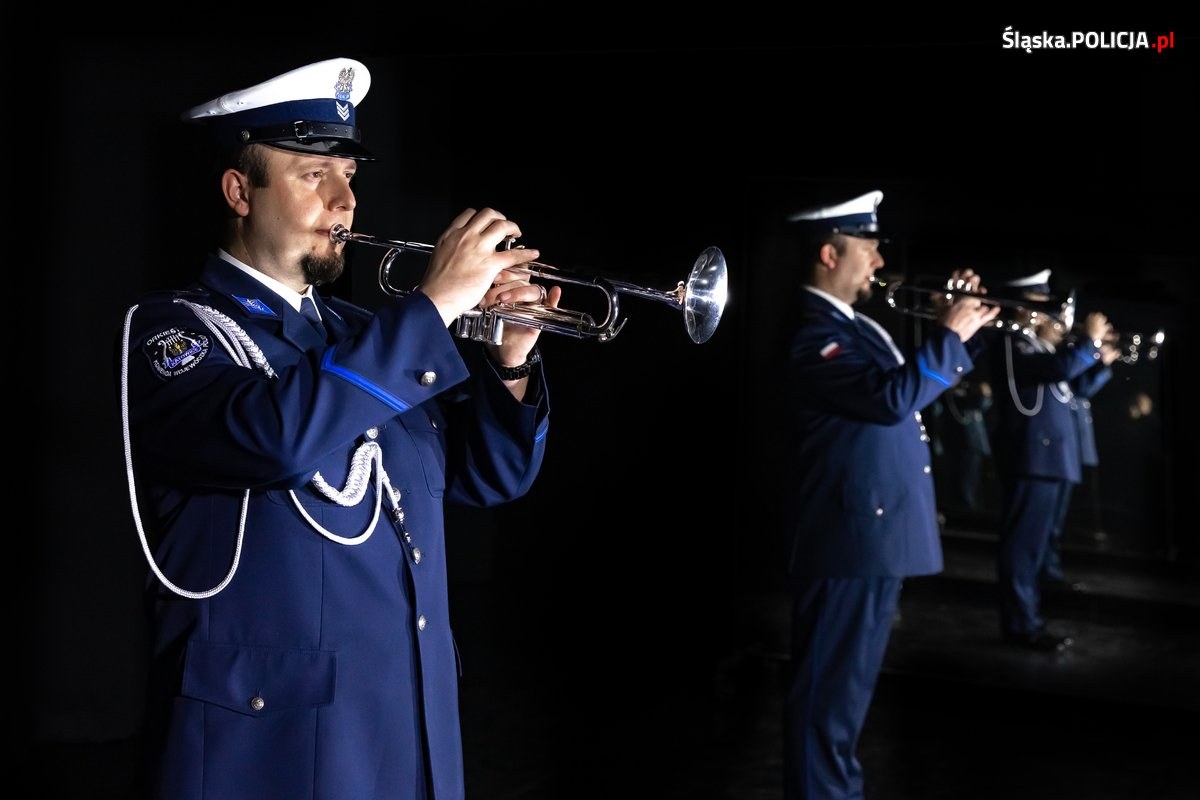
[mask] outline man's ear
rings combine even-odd
[[[822,265],[828,269],[832,269],[836,266],[837,250],[835,246],[831,243],[826,243],[821,246],[819,253],[819,260]]]
[[[228,206],[241,216],[246,216],[249,211],[249,193],[248,189],[249,183],[247,176],[234,169],[228,169],[223,173],[221,183],[222,192]]]

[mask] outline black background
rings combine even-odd
[[[1196,267],[1195,37],[1168,18],[1105,27],[1077,20],[1059,30],[1177,32],[1172,51],[1077,50],[1024,52],[1002,48],[1004,25],[1041,33],[1040,19],[895,27],[882,22],[799,26],[789,19],[696,19],[668,34],[581,7],[560,20],[512,6],[493,19],[399,13],[396,26],[356,21],[357,31],[331,36],[318,20],[310,30],[58,43],[49,46],[27,110],[35,136],[10,140],[10,175],[14,261],[29,289],[18,298],[35,332],[31,430],[22,415],[12,420],[36,450],[33,500],[17,499],[24,521],[9,531],[22,543],[15,617],[29,627],[29,711],[14,722],[23,740],[103,740],[133,735],[140,721],[143,557],[130,514],[112,352],[126,312],[142,292],[192,278],[210,244],[204,220],[214,199],[177,115],[185,108],[323,57],[352,56],[369,66],[373,86],[357,112],[366,143],[382,158],[360,170],[355,229],[389,238],[432,241],[461,208],[492,206],[516,221],[550,265],[626,276],[650,288],[671,288],[705,246],[720,246],[730,268],[730,305],[712,341],[692,344],[677,312],[644,300],[624,300],[625,332],[608,344],[543,335],[553,412],[546,465],[531,495],[501,510],[451,515],[451,581],[481,587],[512,617],[510,636],[559,670],[547,700],[616,715],[666,682],[703,690],[710,666],[748,635],[739,598],[776,579],[776,388],[769,353],[793,283],[768,229],[785,212],[882,188],[888,269],[916,278],[965,265],[999,281],[1051,266],[1060,285],[1076,287],[1083,310],[1104,309],[1119,327],[1168,328],[1171,339],[1158,365],[1122,378],[1157,397],[1164,428],[1161,481],[1135,502],[1151,504],[1166,530],[1145,530],[1148,552],[1170,539],[1164,558],[1195,560],[1198,541],[1181,526],[1186,485],[1176,465],[1196,426],[1179,389],[1192,338],[1187,319]],[[380,302],[373,249],[356,253],[337,291],[368,305]],[[584,674],[607,676],[583,696],[567,693]],[[919,333],[907,319],[887,319],[901,337]],[[586,301],[570,286],[563,302]]]

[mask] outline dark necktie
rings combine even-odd
[[[304,296],[301,301],[300,311],[309,321],[319,334],[323,340],[327,341],[327,332],[314,303],[310,297]]]

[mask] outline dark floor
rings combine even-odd
[[[993,596],[994,540],[984,533],[946,528],[946,572],[906,583],[886,663],[860,744],[869,800],[1026,799],[1171,800],[1200,797],[1200,586],[1194,570],[1090,547],[1071,547],[1064,556],[1071,586],[1046,591],[1046,616],[1075,635],[1076,645],[1064,654],[1051,656],[1012,648],[997,641]],[[621,621],[580,605],[578,629],[551,647],[524,609],[527,603],[484,582],[456,587],[456,633],[463,651],[462,710],[469,797],[475,800],[583,800],[587,798],[723,800],[775,800],[780,797],[779,715],[786,602],[770,587],[745,592],[731,616],[739,630],[721,646],[709,647],[664,633],[668,647],[655,647],[645,632],[622,639],[623,626],[641,623],[620,604]],[[135,742],[42,746],[33,753],[37,788],[19,796],[60,800],[126,798],[137,770]]]
[[[1173,800],[1200,796],[1200,581],[1158,560],[1106,553],[1094,548],[1069,548],[1065,555],[1069,586],[1047,590],[1042,602],[1049,621],[1074,635],[1076,644],[1062,656],[1028,652],[999,642],[994,601],[994,538],[973,531],[945,531],[946,572],[906,583],[885,666],[860,744],[869,800],[1006,799]],[[775,800],[780,797],[780,710],[787,603],[771,590],[749,595],[737,618],[753,621],[758,635],[716,664],[713,687],[666,684],[639,691],[627,678],[616,680],[619,694],[606,693],[586,707],[604,718],[571,726],[575,713],[532,698],[556,680],[522,668],[514,647],[502,668],[477,682],[464,677],[465,743],[472,796],[494,800],[569,798],[693,798],[697,800]],[[502,624],[466,634],[477,643],[505,637]]]

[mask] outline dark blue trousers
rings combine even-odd
[[[1023,477],[1005,479],[1002,491],[1003,502],[1001,517],[997,566],[1001,633],[1005,635],[1026,635],[1038,631],[1044,624],[1040,609],[1041,592],[1038,580],[1057,520],[1063,493],[1071,486],[1067,481],[1060,479]]]
[[[814,578],[794,580],[792,652],[784,713],[784,796],[786,800],[826,800],[863,797],[863,771],[855,751],[883,662],[902,585],[902,578]]]

